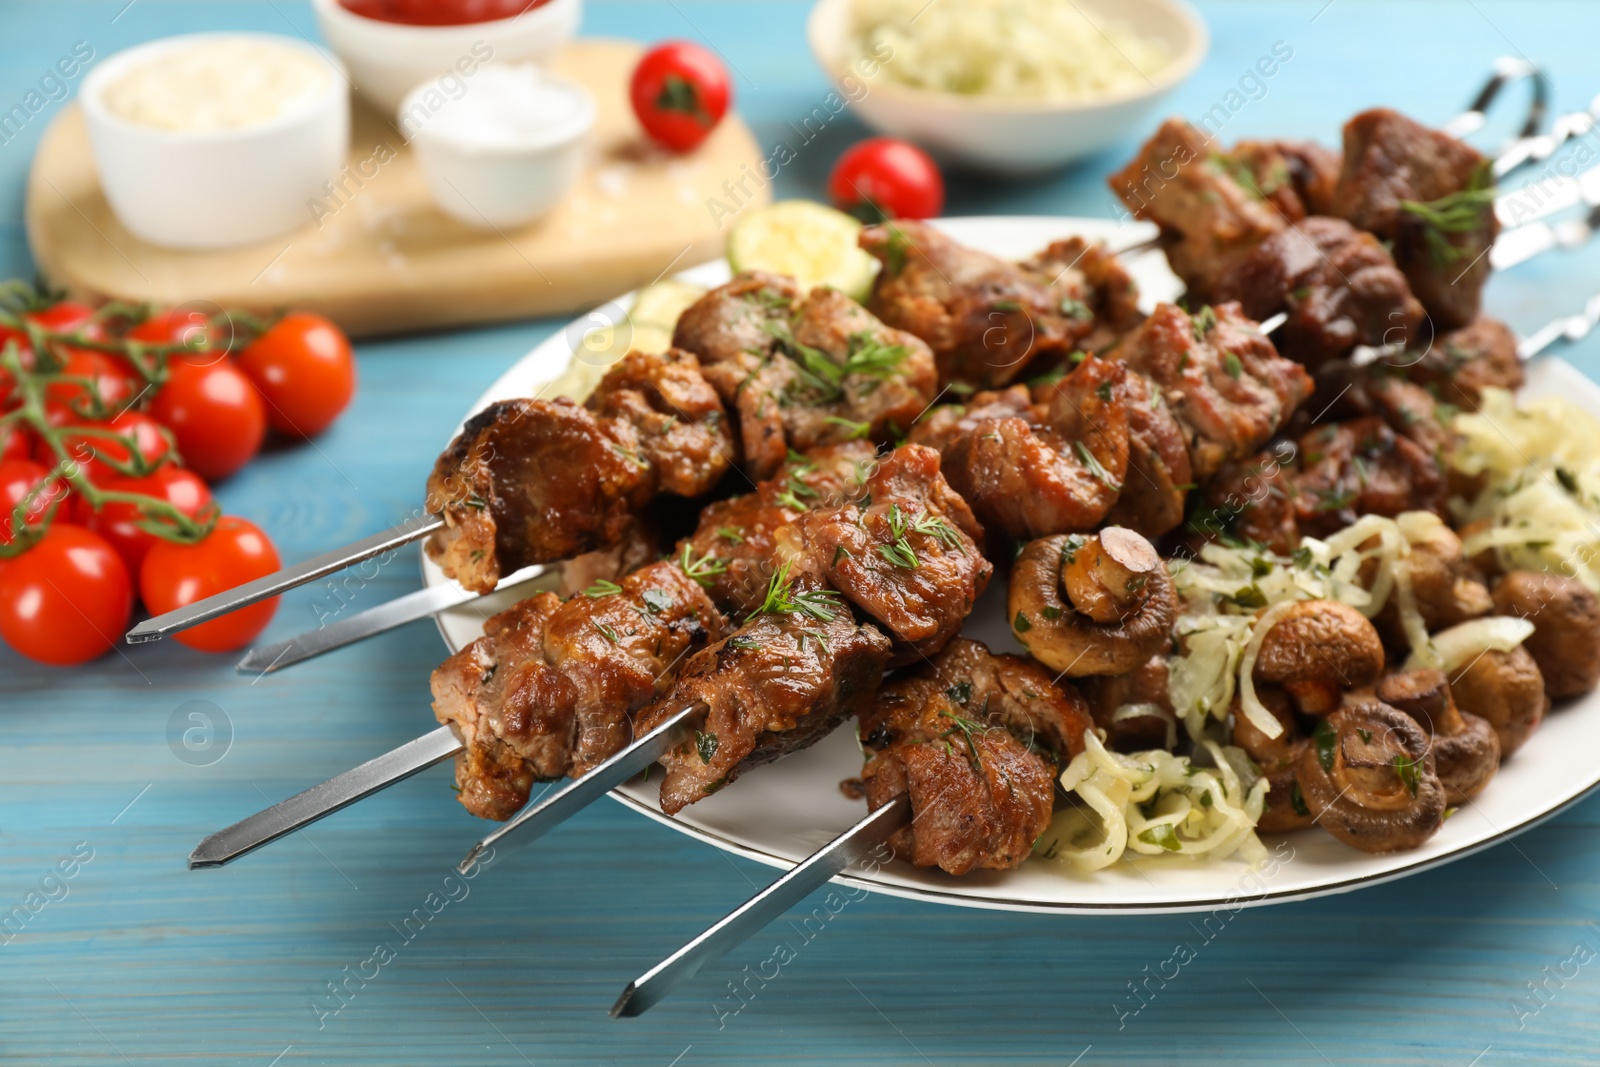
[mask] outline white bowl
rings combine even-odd
[[[864,123],[883,133],[917,143],[939,158],[987,171],[1008,174],[1039,173],[1088,156],[1128,136],[1171,90],[1192,74],[1206,54],[1209,38],[1203,22],[1186,0],[1073,0],[1077,5],[1166,45],[1174,58],[1144,85],[1081,100],[1024,100],[989,98],[919,89],[895,82],[882,72],[867,80],[851,69],[849,37],[852,0],[818,0],[807,21],[807,36],[814,56]]]
[[[253,243],[292,230],[310,221],[306,202],[323,193],[323,184],[337,175],[346,158],[349,139],[349,94],[345,72],[334,57],[298,39],[275,35],[231,32],[184,35],[146,43],[108,57],[86,77],[79,98],[103,191],[118,219],[133,234],[150,243],[181,248],[217,248]],[[127,72],[165,54],[211,40],[257,38],[304,52],[329,68],[325,86],[315,97],[268,121],[234,129],[178,132],[135,123],[113,114],[103,102],[106,88]]]
[[[420,83],[454,72],[464,78],[487,62],[547,61],[576,31],[582,15],[582,0],[552,0],[512,18],[457,25],[423,26],[387,22],[357,15],[334,0],[312,0],[321,33],[349,68],[355,89],[387,115],[394,115],[405,96]]]
[[[450,110],[460,100],[467,107],[482,101],[469,92],[453,100],[444,96],[436,79],[415,87],[401,102],[402,126],[434,200],[444,212],[466,224],[484,229],[521,225],[547,214],[571,188],[581,169],[585,142],[597,116],[593,98],[585,87],[572,80],[542,72],[535,72],[544,84],[567,96],[572,105],[571,113],[559,123],[504,143],[487,143],[461,137]],[[508,65],[496,69],[497,76],[512,77],[517,69]],[[429,98],[447,101],[435,108],[425,106]]]

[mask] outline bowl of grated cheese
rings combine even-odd
[[[1198,67],[1210,43],[1202,19],[1184,0],[819,0],[808,19],[807,36],[814,56],[862,121],[883,133],[913,141],[946,161],[1003,174],[1037,174],[1086,157],[1120,140]]]

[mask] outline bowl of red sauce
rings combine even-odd
[[[546,61],[576,32],[581,18],[581,0],[312,0],[322,34],[347,67],[356,90],[388,115],[397,115],[399,105],[409,91],[425,81],[441,80],[451,93],[463,94],[470,90],[471,78],[488,63]]]

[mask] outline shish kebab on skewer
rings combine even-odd
[[[1193,360],[1189,350],[1177,354],[1176,368],[1199,381],[1179,380],[1179,392],[1192,409],[1189,413],[1190,435],[1178,449],[1162,449],[1162,438],[1172,439],[1174,420],[1163,429],[1146,427],[1144,441],[1146,454],[1164,462],[1173,457],[1181,462],[1191,447],[1194,451],[1192,467],[1210,471],[1239,453],[1238,441],[1209,439],[1200,429],[1220,430],[1222,438],[1242,428],[1256,440],[1244,445],[1244,450],[1259,444],[1277,428],[1278,418],[1268,416],[1258,433],[1251,433],[1252,420],[1237,418],[1249,405],[1236,403],[1232,412],[1223,405],[1209,403],[1204,389],[1197,386],[1220,381],[1218,371],[1236,383],[1268,381],[1265,391],[1279,414],[1291,409],[1306,390],[1303,371],[1279,359],[1262,340],[1263,352],[1249,362],[1250,375],[1245,375],[1246,360],[1222,343],[1212,344],[1211,333],[1220,329],[1224,332],[1238,318],[1240,330],[1248,334],[1248,324],[1225,306],[1220,320],[1213,309],[1210,322],[1198,326],[1179,309],[1169,309],[1170,324],[1157,317],[1137,328],[1137,335],[1150,334],[1154,344],[1130,345],[1130,351],[1153,347],[1161,352],[1151,365],[1158,373],[1163,363],[1171,367],[1176,350],[1171,341],[1183,338],[1177,348],[1199,350],[1206,345],[1209,359]],[[1086,376],[1092,384],[1098,374],[1101,380],[1092,385],[1093,397],[1081,388],[1076,402],[1063,390],[1072,411],[1067,415],[1080,417],[1083,429],[1071,440],[1078,450],[1076,470],[1066,451],[1064,437],[1055,444],[1063,447],[1042,447],[1038,432],[1023,419],[978,425],[954,434],[955,440],[938,442],[946,449],[956,448],[958,461],[962,448],[970,453],[978,439],[996,438],[1004,444],[1007,430],[1024,448],[1045,456],[1044,483],[1057,482],[1050,488],[1065,489],[1067,498],[1094,479],[1107,488],[1127,473],[1133,449],[1125,436],[1119,448],[1118,431],[1117,400],[1121,391],[1118,381],[1128,379],[1125,368],[1090,359],[1077,371],[1060,380],[1070,386]],[[706,335],[691,343],[715,353],[717,344],[726,340],[726,334],[750,328],[750,318],[779,309],[764,325],[781,325],[781,301],[772,300],[773,285],[759,278],[742,278],[705,298],[700,314],[686,315],[687,325],[679,331],[693,337],[702,325],[706,327]],[[1044,525],[1062,523],[1069,529],[1090,526],[1099,521],[1119,494],[1111,493],[1109,499],[1102,493],[1098,512],[1046,515]],[[1010,514],[1003,507],[995,512],[998,530],[1015,537],[1026,537],[1038,533],[1034,516]],[[760,446],[761,436],[752,433],[750,425],[759,426],[766,411],[747,396],[742,398],[743,438]],[[926,261],[937,272],[930,256],[902,229],[887,232],[886,243],[898,236],[907,242],[900,255],[912,254],[915,262]],[[904,258],[899,272],[887,272],[875,304],[892,307],[894,297],[884,298],[882,290],[904,284],[906,271]],[[1184,486],[1173,481],[1170,470],[1165,472],[1167,494],[1176,493],[1181,502]],[[735,346],[726,362],[748,373],[738,362],[746,353]],[[1153,413],[1160,405],[1147,386],[1145,409]],[[946,263],[967,252],[952,246],[944,248]],[[1097,400],[1103,406],[1099,424],[1082,409],[1093,409]],[[1104,462],[1084,440],[1095,442],[1102,437]],[[1142,480],[1156,484],[1149,471],[1135,468]],[[1173,524],[1171,519],[1162,519],[1162,527],[1151,531],[1156,534]],[[1241,339],[1248,345],[1259,339],[1259,334]],[[1268,368],[1269,374],[1257,374],[1257,363]],[[981,491],[983,479],[977,477],[975,493]],[[961,469],[961,462],[954,462],[951,469]],[[1186,340],[1191,332],[1195,338],[1192,344]],[[1225,384],[1224,392],[1238,390]],[[945,296],[951,304],[960,298]],[[939,420],[930,420],[930,427],[936,426]],[[1101,295],[1110,289],[1102,284]],[[870,243],[870,233],[863,240]]]
[[[330,573],[345,566],[379,555],[411,540],[439,532],[447,521],[435,513],[266,577],[160,617],[148,620],[131,630],[127,638],[132,643],[158,639],[165,635]],[[1525,77],[1534,77],[1536,90],[1533,105],[1519,144],[1535,131],[1542,121],[1541,74],[1524,67],[1498,69],[1479,95],[1471,111],[1460,117],[1457,124],[1462,130],[1482,125],[1483,112],[1508,82]],[[651,486],[647,475],[640,486],[619,490],[621,496],[636,492],[648,497],[658,487],[670,493],[673,488]],[[762,463],[772,464],[771,451],[755,456],[753,469],[759,476]],[[727,382],[722,382],[724,400],[732,402]],[[469,591],[488,592],[463,581]],[[410,617],[400,613],[397,618]]]
[[[1245,455],[1266,441],[1310,386],[1303,370],[1277,356],[1252,325],[1239,322],[1233,334],[1225,312],[1224,323],[1208,341],[1204,330],[1159,335],[1181,349],[1164,362],[1185,367],[1169,384],[1190,397],[1179,409],[1186,428],[1171,418],[1151,432],[1133,412],[1136,407],[1148,422],[1163,407],[1153,395],[1161,388],[1123,364],[1087,357],[1043,391],[1037,410],[1007,412],[1006,420],[951,420],[949,411],[928,423],[927,439],[942,449],[946,468],[962,471],[976,497],[990,502],[995,525],[989,536],[992,544],[1096,525],[1117,501],[1122,478],[1150,478],[1136,463],[1130,470],[1130,455],[1155,454],[1156,443],[1130,450],[1130,426],[1136,443],[1157,432],[1171,462],[1188,470],[1191,445],[1195,466],[1208,471],[1224,456]],[[685,313],[678,332],[680,341],[715,353],[783,329],[784,302],[772,299],[785,280],[747,274],[712,292]],[[282,813],[220,834],[225,855],[237,855],[260,843],[254,836],[265,826],[278,833],[369,793],[379,778],[413,772],[456,751],[455,738],[436,731],[437,742],[398,754],[398,763],[363,766],[341,787],[288,803],[295,817]],[[702,518],[700,535],[683,546],[682,564],[716,558],[729,574],[740,573],[739,548],[719,546],[715,539],[731,531],[735,547],[746,543],[751,523],[731,520],[754,496],[709,506]],[[833,531],[832,581],[858,602],[865,592],[848,583],[850,547],[840,539],[848,525]],[[1000,497],[983,490],[986,467],[1010,480],[990,486],[1032,503],[1020,509],[999,506]],[[887,607],[873,613],[899,636],[918,642],[911,623]],[[748,424],[760,418],[759,399],[742,397],[742,438],[755,441]],[[803,517],[780,513],[778,519],[809,531],[822,521],[814,510]],[[919,455],[938,466],[937,453],[912,446],[892,455]],[[1250,397],[1265,398],[1265,411],[1242,416]],[[1226,379],[1233,401],[1227,406],[1211,379]],[[1180,504],[1187,487],[1162,474]],[[927,655],[950,636],[936,631],[937,643],[918,650]],[[950,453],[963,450],[972,463],[951,461]],[[1233,362],[1242,367],[1236,380],[1227,369]],[[1217,418],[1219,407],[1230,407],[1230,418]],[[752,326],[752,318],[763,319],[772,329]],[[1001,443],[998,453],[988,446],[991,435]],[[204,845],[194,862],[207,863]],[[476,795],[462,782],[464,800]],[[1162,517],[1158,533],[1173,524]],[[459,441],[447,455],[462,453]],[[1239,346],[1242,357],[1224,349]]]

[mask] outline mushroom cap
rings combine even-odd
[[[1345,706],[1320,724],[1318,734],[1302,751],[1295,765],[1296,776],[1313,819],[1340,840],[1362,851],[1377,853],[1400,851],[1416,847],[1433,835],[1442,823],[1446,801],[1427,735],[1413,719],[1398,710],[1375,700]]]
[[[1502,758],[1508,757],[1518,749],[1542,720],[1550,705],[1540,669],[1526,648],[1519,646],[1509,651],[1489,650],[1478,656],[1451,677],[1451,691],[1460,710],[1486,719],[1499,737]]]
[[[1459,804],[1479,793],[1498,770],[1501,752],[1499,737],[1489,723],[1478,716],[1460,712],[1455,703],[1444,671],[1418,670],[1395,674],[1381,680],[1376,689],[1378,698],[1410,716],[1431,735],[1432,749],[1438,775],[1444,788],[1447,803]]]
[[[1348,692],[1374,683],[1382,671],[1384,660],[1383,643],[1372,623],[1357,610],[1341,602],[1329,600],[1308,600],[1289,606],[1263,638],[1254,668],[1254,679],[1268,683],[1316,682],[1333,684]]]
[[[1494,588],[1493,601],[1497,613],[1524,617],[1533,623],[1536,631],[1523,643],[1542,673],[1547,694],[1554,700],[1576,697],[1593,689],[1600,680],[1600,598],[1576,578],[1545,572],[1520,570],[1508,573]]]
[[[1159,563],[1143,575],[1140,604],[1113,622],[1099,622],[1080,612],[1067,597],[1063,585],[1063,572],[1078,555],[1099,549],[1098,537],[1084,539],[1058,535],[1028,542],[1016,560],[1008,587],[1008,612],[1015,638],[1040,662],[1070,677],[1125,674],[1141,666],[1167,642],[1177,611],[1177,594],[1165,565]],[[1140,537],[1130,531],[1123,531],[1130,538]]]

